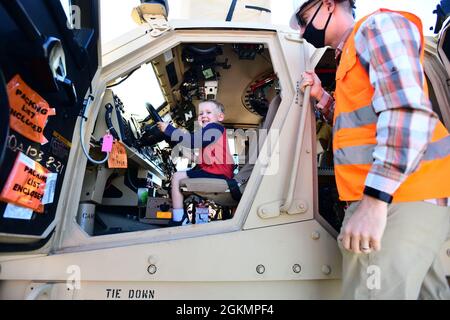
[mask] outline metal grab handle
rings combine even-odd
[[[288,212],[291,207],[293,203],[294,197],[295,186],[298,170],[298,165],[300,158],[303,139],[304,132],[306,125],[306,121],[307,121],[306,117],[310,104],[310,97],[311,87],[309,84],[306,88],[304,93],[302,106],[303,106],[301,117],[301,122],[298,128],[297,137],[298,137],[296,149],[293,164],[293,168],[291,177],[289,185],[288,194],[286,201],[284,205],[279,208],[281,212]]]
[[[287,197],[285,203],[280,208],[280,212],[285,212],[290,214],[289,210],[290,210],[293,204],[294,200],[295,185],[297,178],[298,168],[301,152],[304,133],[307,121],[306,116],[310,106],[310,102],[311,86],[307,85],[305,90],[303,98],[301,119],[300,120],[301,122],[298,129],[297,135],[298,139],[294,158],[293,167],[291,178],[289,184],[289,188],[287,193]],[[306,51],[306,47],[302,45],[305,69],[309,71],[312,66],[314,68],[319,62],[321,58],[324,54],[326,52],[327,48],[316,49],[312,55],[308,56]],[[300,205],[302,206],[295,209],[298,210],[294,213],[303,212],[307,209],[305,205]]]

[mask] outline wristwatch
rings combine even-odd
[[[365,186],[364,192],[362,192],[366,195],[373,197],[389,204],[392,203],[393,197],[393,196],[389,194],[379,190],[375,189],[371,187]]]

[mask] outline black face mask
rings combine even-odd
[[[320,30],[314,27],[312,22],[313,22],[319,11],[322,6],[323,3],[321,3],[310,22],[309,23],[306,27],[305,31],[303,35],[303,38],[317,48],[325,47],[325,34],[326,30],[331,18],[332,14],[331,12],[329,16],[329,17],[324,28],[325,29]]]

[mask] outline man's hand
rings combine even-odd
[[[381,248],[381,240],[386,226],[387,218],[387,203],[372,197],[365,195],[354,213],[347,223],[339,239],[345,249],[358,254],[361,253],[369,253],[373,250],[378,252]]]
[[[317,75],[314,71],[307,71],[302,73],[302,81],[300,85],[301,92],[305,92],[306,86],[311,86],[311,96],[317,100],[319,102],[323,95],[323,89],[321,85],[321,82]]]
[[[157,125],[158,129],[162,132],[164,133],[166,129],[169,124],[168,122],[158,122]]]

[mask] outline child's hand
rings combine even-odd
[[[166,129],[169,124],[170,123],[164,122],[158,122],[157,125],[159,130],[164,133]]]

